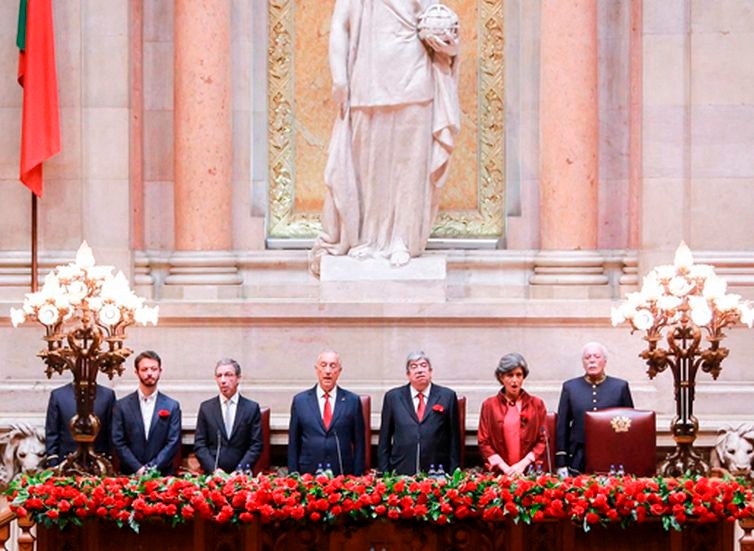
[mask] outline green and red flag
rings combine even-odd
[[[61,144],[57,81],[55,60],[53,21],[51,0],[20,0],[17,40],[19,51],[18,82],[23,88],[23,103],[21,136],[20,179],[35,195],[41,196],[43,187],[42,162],[61,151]]]

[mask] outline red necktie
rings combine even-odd
[[[329,393],[325,393],[324,397],[325,401],[323,411],[323,421],[326,429],[329,429],[330,424],[332,420],[332,409],[329,398]]]
[[[419,399],[417,410],[417,417],[420,422],[423,418],[425,411],[425,404],[423,392],[422,394],[421,391],[418,395],[418,401]]]

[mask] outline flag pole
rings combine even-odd
[[[31,214],[31,291],[36,293],[38,286],[38,279],[37,275],[38,271],[37,256],[37,196],[32,191]]]

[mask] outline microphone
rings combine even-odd
[[[335,437],[338,462],[339,467],[341,475],[344,475],[343,461],[342,456],[340,443],[338,435],[337,430],[333,429],[333,432]]]
[[[548,471],[553,474],[552,465],[550,447],[549,440],[549,436],[547,428],[544,424],[541,428],[542,433],[544,434],[546,447],[546,454],[548,467]]]
[[[221,432],[218,428],[217,433],[217,442],[216,455],[213,472],[217,471],[218,467],[221,448]]]

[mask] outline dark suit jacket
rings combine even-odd
[[[134,392],[116,402],[113,412],[112,439],[114,450],[119,455],[121,471],[125,474],[133,474],[143,466],[154,467],[163,475],[174,474],[173,461],[180,448],[181,438],[181,412],[179,403],[161,392],[157,393],[156,402],[148,436],[144,434],[144,425],[140,410],[138,393]],[[161,411],[167,411],[167,416],[159,415]]]
[[[607,376],[602,383],[595,385],[589,382],[583,377],[578,377],[567,381],[563,384],[558,409],[556,437],[556,463],[557,467],[567,466],[581,473],[584,469],[585,412],[613,407],[634,407],[629,387],[628,382],[618,378]]]
[[[51,391],[46,416],[45,430],[46,440],[46,453],[48,457],[48,466],[56,466],[69,454],[75,451],[77,446],[70,432],[69,422],[77,414],[77,407],[73,382]],[[93,413],[99,418],[101,425],[100,430],[94,443],[94,451],[110,456],[110,449],[112,410],[116,400],[113,390],[101,385],[97,385]]]
[[[364,471],[365,453],[364,422],[360,400],[357,395],[338,386],[330,427],[326,430],[320,413],[316,389],[316,386],[298,394],[294,398],[292,404],[289,430],[288,465],[289,472],[315,473],[319,466],[326,468],[328,464],[335,475],[341,474],[340,464],[342,460],[343,474],[361,475]]]
[[[198,414],[194,446],[194,451],[205,473],[212,473],[215,467],[219,441],[220,445],[219,461],[216,466],[229,473],[238,470],[252,470],[261,454],[263,446],[260,408],[257,402],[245,398],[239,395],[233,426],[230,437],[226,433],[221,405],[219,396],[202,402]]]
[[[381,472],[393,471],[399,474],[415,474],[417,470],[417,457],[420,471],[427,472],[433,464],[436,469],[441,465],[446,472],[452,472],[459,467],[460,451],[459,419],[456,393],[450,389],[432,383],[423,419],[419,422],[414,408],[409,385],[391,389],[385,396],[382,408],[382,419],[378,450],[378,465]]]

